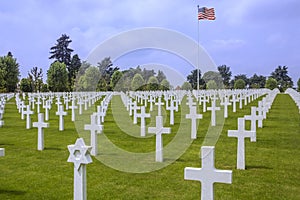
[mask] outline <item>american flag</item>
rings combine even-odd
[[[203,7],[199,8],[198,6],[198,20],[203,20],[205,19],[210,20],[214,20],[216,19],[215,14],[214,8],[209,8]]]

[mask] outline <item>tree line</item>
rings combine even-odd
[[[232,73],[229,66],[222,65],[217,68],[218,71],[214,72],[215,71],[209,71],[203,74],[202,77],[201,71],[196,69],[191,71],[191,72],[187,77],[187,81],[183,83],[183,85],[179,88],[184,89],[188,89],[188,90],[197,88],[197,72],[199,72],[199,88],[204,89],[235,89],[258,88],[266,88],[273,89],[278,88],[282,92],[289,88],[293,88],[294,84],[291,78],[288,74],[288,67],[284,66],[279,66],[271,73],[269,77],[261,75],[254,74],[253,76],[249,77],[245,74],[239,74],[232,77]],[[297,84],[299,91],[300,85],[300,79],[299,77]]]
[[[19,80],[20,76],[19,65],[16,58],[15,59],[10,51],[6,56],[0,56],[0,92],[14,92],[18,90],[25,92],[45,92],[50,91],[54,92],[73,91],[104,91],[155,90],[184,89],[186,90],[197,89],[197,74],[198,70],[192,70],[187,77],[187,81],[180,86],[173,88],[163,72],[159,70],[157,74],[154,70],[143,69],[139,66],[121,71],[119,67],[113,65],[110,57],[105,58],[94,66],[85,61],[81,61],[78,54],[74,54],[74,50],[69,47],[72,41],[68,35],[63,34],[56,40],[56,44],[50,48],[50,54],[49,59],[53,61],[46,73],[47,78],[45,84],[43,78],[43,69],[34,67],[28,71],[28,76]],[[239,74],[232,77],[232,73],[229,66],[224,65],[218,66],[218,71],[211,71],[207,72],[202,75],[199,69],[199,89],[218,89],[222,88],[229,89],[262,88],[268,88],[272,89],[277,88],[284,92],[287,88],[293,87],[293,81],[288,75],[288,67],[284,66],[279,66],[267,77],[255,74],[251,78],[244,74]],[[299,91],[300,85],[300,77],[297,83]]]

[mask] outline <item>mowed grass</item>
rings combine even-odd
[[[215,192],[215,199],[300,199],[300,145],[300,116],[294,102],[288,95],[280,94],[276,98],[264,124],[264,128],[257,130],[257,143],[252,143],[246,138],[246,170],[236,170],[236,139],[227,137],[227,130],[237,130],[237,118],[249,115],[251,106],[257,106],[257,100],[252,102],[235,113],[229,107],[229,117],[225,121],[221,134],[215,148],[215,166],[219,169],[233,170],[232,185],[218,183],[214,184]],[[85,138],[86,144],[89,144],[89,132],[79,134],[71,120],[70,110],[65,118],[65,131],[58,131],[58,118],[55,114],[56,106],[54,104],[50,114],[50,128],[45,129],[45,151],[37,151],[37,128],[25,130],[26,120],[21,120],[13,99],[7,103],[4,118],[5,126],[0,129],[0,147],[5,148],[6,157],[0,157],[0,199],[73,199],[73,164],[66,161],[69,155],[67,145],[74,144],[79,135]],[[105,165],[93,156],[93,162],[87,166],[87,187],[88,199],[200,199],[201,186],[199,182],[184,180],[184,167],[201,167],[200,149],[206,136],[210,120],[210,112],[203,113],[203,119],[199,120],[197,140],[193,141],[187,150],[174,162],[161,169],[147,173],[129,173],[116,170]],[[144,153],[155,151],[155,137],[147,134],[147,138],[141,138],[130,135],[120,128],[116,121],[110,105],[104,124],[104,135],[118,147],[127,151]],[[190,135],[190,129],[177,133],[183,123],[190,124],[189,120],[182,119],[186,113],[185,98],[182,103],[182,112],[175,113],[175,125],[171,126],[172,134],[163,135],[164,147],[174,140],[176,134],[184,134]],[[116,155],[112,154],[106,155],[101,150],[105,148],[99,145],[99,156],[109,156],[113,159]],[[125,109],[121,102],[120,97],[116,96],[114,100],[121,109]],[[151,119],[146,120],[147,124],[154,125],[154,109]],[[169,118],[166,117],[164,126],[169,127]],[[32,118],[32,122],[37,121],[36,113]],[[103,135],[99,135],[99,143]],[[155,156],[149,163],[154,162]],[[203,111],[200,105],[198,110]]]

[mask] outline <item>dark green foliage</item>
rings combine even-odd
[[[255,73],[249,80],[250,88],[264,88],[266,83],[266,77],[265,77],[261,75],[259,76]]]
[[[214,81],[217,86],[218,89],[223,89],[224,87],[222,78],[219,72],[211,71],[206,72],[203,76],[203,80],[205,81],[206,85],[207,85],[209,81],[213,81]],[[210,83],[213,84],[212,82]]]
[[[278,88],[278,82],[273,78],[271,77],[270,76],[266,82],[265,88],[271,89],[272,90],[276,88]]]
[[[297,87],[299,93],[300,91],[300,77],[297,82]]]
[[[66,67],[67,66],[63,63],[61,63],[57,61],[53,63],[52,63],[48,71],[47,72],[47,82],[49,90],[53,92],[61,92],[68,91],[68,75]]]
[[[288,76],[288,67],[284,66],[279,66],[271,73],[271,77],[275,79],[277,82],[279,86],[280,91],[282,92],[289,88],[293,87],[293,83],[292,79]]]
[[[192,90],[193,89],[190,83],[188,82],[184,82],[182,86],[181,87],[182,90]]]
[[[31,82],[32,86],[32,91],[35,92],[40,91],[43,83],[43,73],[41,67],[39,70],[38,67],[33,67],[28,74],[28,78]]]
[[[197,69],[193,70],[192,70],[190,74],[187,76],[187,80],[191,85],[193,89],[197,89]],[[202,89],[204,84],[205,86],[205,83],[203,79],[201,77],[201,71],[199,68],[199,85],[202,86]]]
[[[229,88],[230,80],[231,80],[232,72],[230,71],[230,67],[227,67],[226,65],[222,65],[218,67],[218,70],[222,78],[224,86],[226,87],[224,88]]]
[[[162,72],[164,71],[158,70],[158,72],[157,76],[156,76],[159,83],[161,83],[164,79],[165,81],[166,77],[164,73]]]
[[[51,46],[50,51],[51,57],[50,55],[49,59],[54,59],[54,63],[56,61],[63,63],[67,66],[69,66],[71,62],[71,54],[73,51],[73,49],[69,48],[69,45],[72,41],[69,36],[65,35],[67,34],[62,34],[62,35],[58,40],[57,38],[57,42],[52,48]]]
[[[0,92],[15,92],[17,85],[19,81],[20,72],[19,69],[19,65],[17,62],[16,57],[15,59],[11,53],[12,52],[8,52],[7,56],[0,57]]]
[[[32,81],[28,78],[22,78],[20,84],[20,90],[23,92],[32,92],[33,90],[32,85]]]
[[[238,79],[240,79],[244,80],[245,83],[245,87],[248,87],[250,82],[249,79],[246,74],[239,74],[235,76],[234,77],[234,85],[235,83]]]
[[[81,61],[78,55],[76,53],[72,58],[69,66],[67,66],[68,71],[69,85],[70,90],[73,91],[74,87],[74,83],[75,83],[76,76],[81,66]]]
[[[237,79],[234,83],[234,89],[245,89],[246,85],[245,81],[242,79]]]

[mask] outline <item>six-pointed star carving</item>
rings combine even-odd
[[[73,145],[68,145],[68,149],[70,153],[68,160],[68,162],[73,162],[76,169],[79,170],[81,164],[88,164],[92,162],[92,160],[90,154],[91,146],[86,146],[83,139],[81,138],[79,138],[75,141],[77,142]]]

